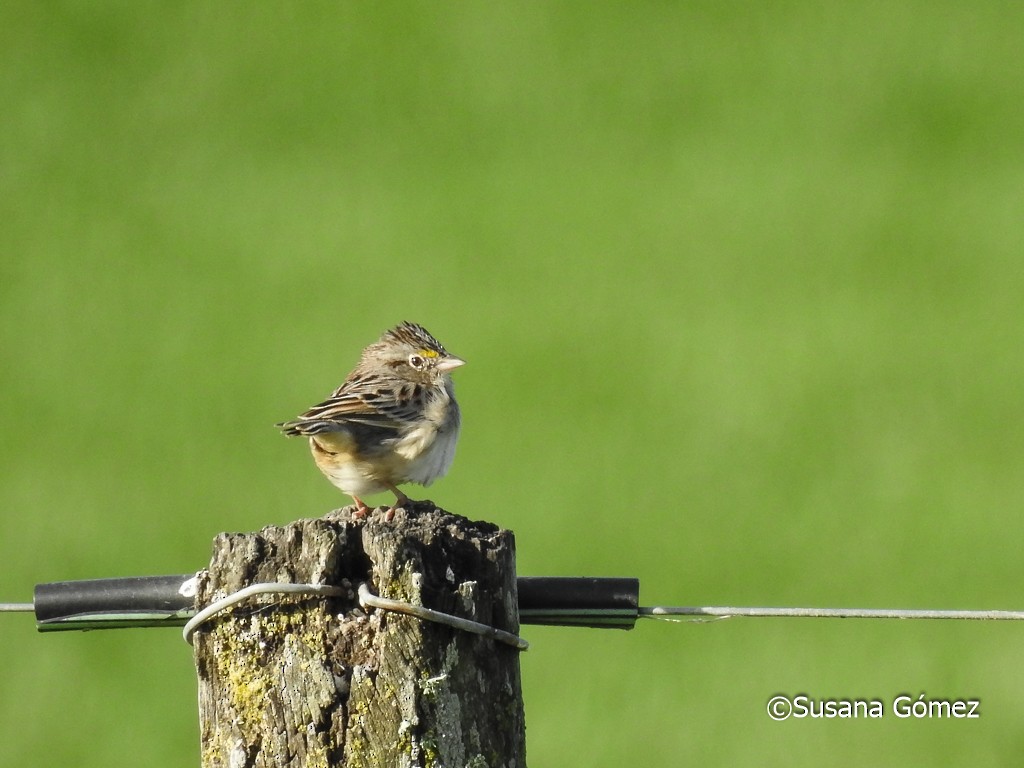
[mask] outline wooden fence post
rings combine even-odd
[[[203,605],[253,583],[272,582],[329,584],[348,587],[348,594],[339,597],[277,595],[257,597],[209,620],[195,634],[203,768],[330,766],[425,766],[525,767],[525,730],[517,650],[492,639],[398,613],[358,607],[357,587],[366,582],[373,592],[518,633],[514,537],[510,531],[450,514],[425,501],[398,511],[390,522],[379,509],[364,519],[355,518],[351,507],[314,519],[252,533],[217,535],[209,569],[200,575],[197,605]]]

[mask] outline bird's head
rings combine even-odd
[[[407,321],[383,333],[380,340],[365,349],[363,355],[364,362],[371,357],[387,367],[398,377],[428,385],[437,385],[444,381],[452,370],[464,364],[464,360],[451,354],[422,326]]]

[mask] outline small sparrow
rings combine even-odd
[[[460,429],[460,411],[454,395],[450,372],[466,362],[450,353],[421,325],[405,322],[385,332],[380,339],[363,350],[358,364],[328,399],[310,408],[296,419],[276,425],[288,436],[307,436],[315,464],[330,482],[352,497],[357,506],[356,517],[364,517],[369,509],[360,496],[390,489],[397,500],[385,517],[390,521],[396,508],[410,501],[397,485],[410,482],[427,485],[446,474],[452,462]]]

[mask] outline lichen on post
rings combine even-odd
[[[328,584],[348,587],[348,594],[336,597],[266,596],[236,607],[204,624],[195,635],[203,768],[240,768],[244,766],[525,766],[525,747],[518,651],[488,638],[401,614],[359,607],[356,591],[359,583],[368,583],[373,592],[518,633],[514,536],[507,530],[447,513],[427,501],[408,505],[388,521],[382,509],[358,519],[351,507],[314,519],[248,534],[217,535],[209,569],[201,574],[197,604],[203,605],[254,583],[271,582]]]

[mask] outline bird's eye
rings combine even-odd
[[[415,369],[421,369],[424,364],[424,359],[420,355],[414,354],[409,357],[408,361],[411,367]]]

